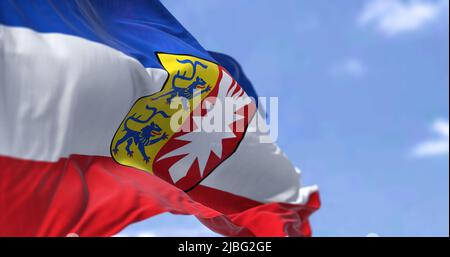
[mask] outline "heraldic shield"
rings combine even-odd
[[[136,168],[158,176],[170,183],[186,191],[191,189],[197,185],[204,179],[219,165],[233,154],[243,138],[248,126],[256,111],[256,104],[245,92],[229,74],[226,70],[216,63],[192,56],[161,53],[157,53],[158,60],[169,75],[161,91],[149,96],[145,96],[137,100],[118,128],[111,142],[111,154],[114,160],[123,165]]]

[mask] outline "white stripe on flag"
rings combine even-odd
[[[249,129],[235,153],[226,160],[218,167],[201,183],[202,185],[238,195],[260,202],[287,202],[292,203],[305,204],[311,193],[318,191],[316,186],[300,188],[300,170],[294,167],[278,146],[273,143],[260,143],[260,137],[264,135],[258,130],[252,131]],[[260,115],[260,120],[266,120],[259,110],[256,115]],[[256,117],[251,121],[250,126],[256,126]]]
[[[110,47],[78,37],[53,33],[39,33],[29,29],[8,27],[0,25],[1,35],[0,46],[3,55],[0,59],[0,120],[2,124],[0,128],[0,154],[19,158],[43,161],[55,161],[62,157],[67,157],[71,154],[109,156],[110,143],[117,128],[135,100],[142,96],[151,94],[160,90],[167,76],[167,71],[160,69],[146,69],[136,60]]]

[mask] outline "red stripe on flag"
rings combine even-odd
[[[269,203],[265,204],[240,196],[212,188],[200,185],[188,193],[194,200],[199,201],[208,206],[213,207],[218,211],[228,216],[236,225],[245,227],[259,236],[311,236],[311,231],[308,219],[311,214],[320,208],[320,198],[317,192],[310,195],[308,202],[304,205],[299,205],[283,203]],[[207,224],[207,221],[204,222],[200,219],[203,223]],[[222,231],[215,231],[219,233]]]
[[[313,194],[306,205],[295,205],[279,203],[263,204],[218,190],[202,187],[189,195],[155,176],[132,168],[119,165],[108,157],[74,155],[55,162],[30,161],[0,156],[0,236],[64,236],[70,233],[76,233],[82,236],[107,236],[114,235],[130,224],[164,212],[194,215],[212,230],[228,236],[307,236],[311,234],[307,217],[320,206],[317,194]],[[212,201],[218,197],[224,201]]]

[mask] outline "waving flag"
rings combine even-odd
[[[107,236],[116,234],[127,225],[164,212],[195,215],[200,221],[214,231],[228,236],[308,236],[312,234],[307,217],[320,206],[317,187],[301,187],[299,173],[274,143],[260,143],[261,132],[251,129],[260,113],[255,91],[235,60],[223,54],[205,51],[199,44],[158,1],[40,1],[0,1],[0,236],[63,236],[73,232],[83,236]],[[201,127],[222,111],[219,104],[230,99],[236,109],[225,115],[223,131],[208,131]]]

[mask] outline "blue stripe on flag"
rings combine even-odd
[[[175,54],[183,54],[192,55],[213,61],[211,57],[182,25],[178,22],[158,0],[144,0],[122,1],[100,0],[96,1],[78,0],[53,1],[49,0],[1,0],[0,5],[0,24],[11,26],[26,27],[42,33],[61,33],[80,37],[110,46],[138,60],[146,67],[162,68],[156,57],[154,52],[165,52]]]

